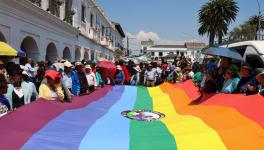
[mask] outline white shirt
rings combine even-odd
[[[159,67],[156,68],[156,69],[158,76],[160,76],[162,72],[162,69]]]
[[[86,76],[88,83],[89,86],[97,86],[97,83],[95,75],[92,71],[91,73],[87,73]]]
[[[145,75],[146,80],[151,80],[152,81],[156,80],[156,77],[157,73],[156,69],[153,68],[151,71],[146,70],[148,71],[146,71],[144,77]]]
[[[72,82],[71,73],[66,74],[66,73],[63,72],[62,74],[64,83],[67,88],[70,89],[72,88]]]
[[[20,98],[22,98],[24,95],[22,88],[17,89],[15,88],[14,87],[14,91],[16,95]]]
[[[26,69],[27,67],[28,76],[30,77],[34,77],[35,76],[36,68],[34,68],[30,65],[32,64],[27,63],[25,66]]]
[[[190,72],[189,72],[188,76],[192,78],[194,77],[194,72],[192,71]]]

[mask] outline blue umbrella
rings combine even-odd
[[[18,52],[17,56],[22,57],[26,57],[26,53],[23,51],[18,49],[14,49]]]
[[[205,49],[202,52],[202,53],[207,55],[218,56],[225,57],[241,61],[243,61],[243,57],[240,55],[238,51],[232,49],[220,47],[213,47]]]

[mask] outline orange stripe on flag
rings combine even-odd
[[[209,126],[218,132],[222,139],[228,149],[235,150],[259,150],[264,149],[264,130],[255,122],[249,119],[234,109],[229,107],[219,106],[197,105],[188,105],[192,101],[181,88],[176,88],[167,83],[160,86],[163,92],[169,95],[175,108],[177,112],[183,115],[192,115],[200,118]],[[192,139],[195,140],[197,139]]]

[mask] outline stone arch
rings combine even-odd
[[[0,40],[1,42],[5,42],[6,44],[7,41],[3,33],[1,31],[0,33]]]
[[[89,60],[89,55],[88,51],[85,51],[84,54],[84,58],[85,60]]]
[[[91,51],[91,60],[94,61],[96,56],[95,57],[95,52],[93,51]]]
[[[63,59],[65,59],[69,61],[71,61],[72,56],[71,55],[70,49],[67,47],[65,47],[63,51]]]
[[[36,62],[38,61],[40,53],[39,54],[39,49],[37,43],[33,37],[29,36],[28,36],[24,38],[21,43],[20,49],[24,51],[27,55],[27,57],[32,58],[33,61]]]
[[[75,53],[75,61],[82,61],[80,60],[81,58],[81,52],[79,48],[76,48]]]
[[[51,42],[52,43],[49,43],[46,49],[46,60],[50,60],[53,64],[58,58],[57,48],[55,44]]]

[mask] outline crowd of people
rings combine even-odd
[[[235,93],[241,93],[248,95],[259,93],[264,96],[264,72],[257,73],[254,68],[247,64],[232,64],[232,60],[228,58],[221,58],[220,64],[215,61],[210,61],[204,64],[200,64],[183,57],[176,60],[172,63],[160,63],[156,62],[148,63],[134,64],[131,60],[127,63],[121,61],[115,62],[115,68],[103,68],[90,61],[72,62],[63,59],[52,64],[50,61],[40,62],[35,65],[30,57],[24,62],[17,64],[13,62],[4,62],[0,60],[0,114],[3,115],[24,105],[32,102],[39,98],[50,100],[58,100],[62,102],[71,102],[72,96],[80,96],[89,94],[105,85],[122,85],[143,86],[152,87],[166,82],[175,83],[183,82],[187,80],[192,80],[199,88],[201,93],[224,93],[228,94]]]

